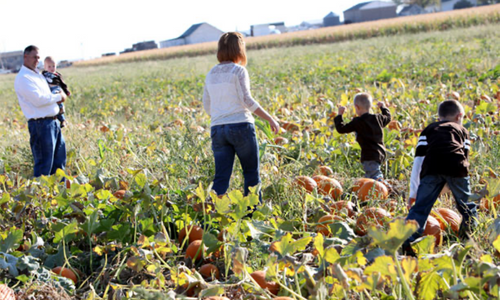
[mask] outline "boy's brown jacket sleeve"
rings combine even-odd
[[[344,122],[342,115],[337,115],[334,119],[335,126],[336,130],[340,133],[348,133],[356,131],[357,128],[358,118],[355,118],[350,122],[346,124]]]
[[[385,107],[382,107],[381,110],[381,114],[379,115],[382,121],[383,127],[387,126],[391,120],[391,115],[389,109]]]

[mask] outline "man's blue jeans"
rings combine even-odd
[[[39,120],[32,120],[28,121],[28,127],[30,135],[30,144],[34,160],[34,177],[38,177],[42,175],[51,175],[55,173],[57,169],[65,169],[66,161],[66,148],[64,139],[61,130],[59,121],[55,119],[43,119]]]
[[[409,244],[422,236],[427,220],[432,208],[445,184],[447,183],[455,199],[456,208],[462,216],[462,222],[459,231],[459,236],[465,239],[465,234],[469,232],[475,225],[477,221],[477,204],[473,202],[467,202],[471,194],[470,187],[469,177],[454,177],[442,175],[427,175],[421,179],[418,189],[415,203],[410,210],[406,220],[416,220],[419,226],[419,230],[408,239],[405,244]]]
[[[259,168],[259,149],[254,124],[250,123],[237,123],[235,124],[228,124],[212,126],[211,130],[212,148],[215,160],[215,175],[212,188],[218,195],[222,195],[226,193],[229,186],[230,179],[232,172],[234,163],[235,155],[237,155],[242,166],[244,178],[244,195],[248,195],[250,186],[256,186],[260,183]]]

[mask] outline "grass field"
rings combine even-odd
[[[67,292],[80,299],[168,299],[224,294],[231,299],[271,299],[247,274],[267,267],[268,279],[280,288],[280,294],[299,299],[345,298],[354,299],[414,299],[457,298],[482,299],[499,297],[498,252],[500,248],[498,208],[480,211],[480,223],[469,244],[461,245],[451,228],[444,228],[442,245],[434,247],[434,237],[426,238],[418,244],[419,259],[401,258],[394,253],[395,247],[412,228],[396,222],[361,237],[352,232],[359,229],[355,222],[369,206],[391,209],[391,220],[406,216],[405,200],[418,131],[435,119],[437,104],[455,90],[466,109],[466,126],[473,137],[470,172],[475,201],[491,201],[500,189],[500,142],[499,104],[500,98],[500,25],[496,23],[447,31],[396,35],[326,44],[250,50],[248,67],[254,97],[283,124],[294,123],[299,130],[280,133],[289,141],[277,146],[267,126],[258,123],[262,165],[261,170],[265,202],[250,220],[241,209],[255,202],[255,196],[241,197],[242,178],[238,163],[232,180],[230,197],[204,202],[214,171],[210,143],[209,118],[203,110],[201,100],[205,74],[216,63],[215,54],[201,56],[60,69],[74,95],[65,103],[70,127],[63,130],[69,148],[66,174],[73,184],[68,188],[58,183],[63,174],[35,182],[30,179],[32,168],[28,131],[13,89],[14,75],[0,75],[1,133],[0,151],[3,173],[0,177],[0,281],[26,293],[32,289],[48,289],[44,282],[65,287]],[[353,135],[339,135],[333,128],[332,116],[339,104],[349,104],[348,118],[353,116],[352,96],[360,90],[368,91],[378,100],[388,101],[394,119],[400,122],[402,130],[385,130],[388,159],[383,168],[385,175],[401,193],[384,200],[374,196],[365,204],[351,190],[354,180],[363,174],[359,160],[360,150]],[[338,214],[343,221],[330,225],[333,237],[316,236],[318,219],[331,211],[330,200],[316,191],[308,194],[292,183],[298,175],[313,176],[321,164],[331,167],[344,192],[341,198],[354,204],[357,210],[350,218],[344,210]],[[177,233],[188,222],[204,227],[203,243],[208,247],[203,263],[214,263],[222,273],[220,281],[209,281],[197,273],[202,262],[183,259],[187,242],[178,243]],[[52,267],[63,266],[74,270],[79,278],[76,285],[49,272]],[[445,195],[439,200],[438,207],[453,208],[452,199]],[[216,238],[223,228],[227,234],[224,243]],[[15,271],[8,268],[8,259],[16,259]],[[270,252],[270,243],[274,241],[275,253]]]

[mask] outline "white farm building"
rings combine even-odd
[[[175,46],[194,44],[215,41],[217,41],[224,32],[211,25],[207,23],[201,23],[192,25],[187,31],[177,38],[163,41],[160,41],[160,48],[165,48]]]

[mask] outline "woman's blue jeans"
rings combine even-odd
[[[462,220],[459,231],[460,238],[466,238],[465,234],[475,227],[477,220],[477,204],[473,202],[469,202],[469,198],[471,194],[469,177],[454,177],[442,175],[427,175],[421,179],[418,189],[415,203],[410,210],[406,220],[416,220],[420,228],[404,244],[408,244],[421,237],[426,225],[427,219],[435,202],[439,196],[441,191],[447,182],[455,200],[456,208],[462,216]]]
[[[39,120],[32,120],[28,121],[28,127],[30,135],[30,144],[34,160],[34,177],[38,177],[42,175],[51,175],[55,173],[57,169],[65,169],[66,161],[66,148],[64,138],[62,134],[59,121],[55,119],[43,119]]]
[[[235,155],[237,155],[242,167],[244,178],[244,196],[248,195],[249,191],[249,187],[256,186],[260,183],[259,166],[259,149],[254,124],[250,123],[237,123],[233,124],[228,124],[212,126],[211,129],[212,149],[214,154],[215,164],[215,175],[212,188],[218,195],[222,195],[226,193],[228,189],[234,163]]]

